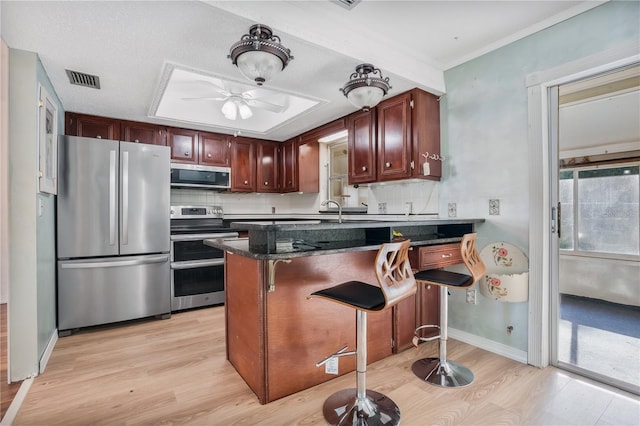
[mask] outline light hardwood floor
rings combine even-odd
[[[216,307],[174,314],[170,320],[154,320],[79,333],[59,340],[44,374],[36,378],[15,421],[16,425],[160,424],[221,425],[296,425],[325,424],[321,413],[324,399],[335,391],[356,386],[354,372],[263,406],[225,358],[224,327],[224,307]],[[436,342],[429,342],[370,365],[367,374],[368,387],[390,396],[400,407],[403,425],[640,425],[640,403],[637,397],[615,389],[602,386],[554,368],[537,369],[453,340],[449,344],[449,356],[474,370],[476,381],[463,389],[444,389],[424,383],[411,373],[411,364],[419,357],[436,355]]]

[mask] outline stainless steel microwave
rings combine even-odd
[[[222,167],[198,165],[175,163],[171,163],[171,187],[178,187],[197,188],[223,190],[230,188],[231,180],[231,169],[228,167]]]

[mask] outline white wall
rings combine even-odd
[[[560,255],[560,265],[559,288],[560,293],[580,296],[603,300],[624,305],[640,306],[640,263],[636,261],[598,258],[570,255]]]
[[[0,49],[1,49],[0,70],[0,303],[8,303],[9,279],[8,257],[9,255],[8,223],[9,175],[8,171],[9,165],[8,130],[9,119],[8,106],[9,77],[8,74],[9,50],[3,40],[1,40]]]

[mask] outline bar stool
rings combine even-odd
[[[391,399],[380,393],[366,388],[367,344],[367,312],[378,312],[389,308],[405,298],[415,294],[417,287],[408,258],[409,240],[383,244],[378,251],[375,262],[376,275],[379,286],[357,281],[349,281],[333,287],[314,292],[309,297],[321,297],[356,309],[356,350],[352,352],[345,352],[346,346],[315,365],[318,367],[335,357],[350,355],[356,355],[356,389],[344,389],[333,394],[324,402],[323,413],[326,421],[332,425],[398,425],[400,420],[400,410]]]
[[[472,286],[485,273],[486,268],[475,247],[476,233],[470,233],[463,236],[461,243],[461,258],[472,276],[438,269],[428,270],[415,273],[416,283],[436,285],[440,287],[440,325],[424,325],[416,328],[414,342],[439,339],[439,358],[423,358],[413,363],[412,370],[415,375],[431,384],[443,387],[463,387],[472,383],[474,375],[468,368],[456,362],[447,360],[446,347],[447,343],[448,307],[448,288],[466,288]],[[439,328],[439,335],[427,338],[419,337],[419,330],[431,327]]]

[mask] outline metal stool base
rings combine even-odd
[[[323,414],[325,419],[330,425],[377,426],[399,425],[400,421],[400,411],[398,407],[391,399],[384,395],[375,391],[370,390],[366,390],[366,397],[363,401],[358,401],[357,396],[357,390],[354,388],[339,391],[331,395],[325,402],[323,406]]]
[[[474,379],[473,373],[466,367],[453,361],[442,361],[438,358],[424,358],[414,362],[412,366],[412,370],[416,376],[433,385],[449,388],[464,387],[472,383]]]

